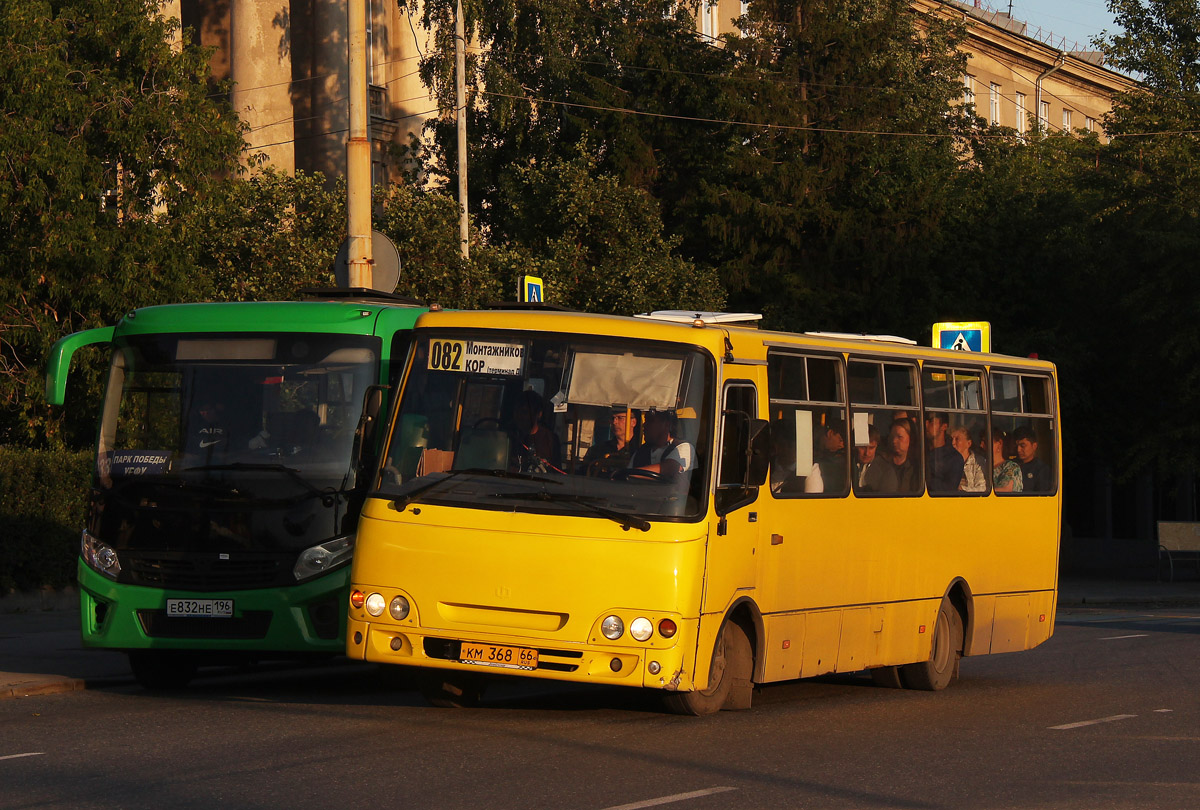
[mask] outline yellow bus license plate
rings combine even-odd
[[[462,643],[460,657],[461,663],[485,666],[531,670],[536,669],[538,662],[538,651],[535,649],[475,643]]]

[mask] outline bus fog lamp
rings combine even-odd
[[[621,637],[624,631],[624,624],[621,618],[615,615],[610,615],[603,620],[601,627],[602,634],[609,640],[615,640]]]
[[[406,598],[398,595],[392,599],[389,605],[389,612],[393,619],[400,621],[404,620],[409,615],[410,609],[410,604]]]
[[[649,639],[653,633],[653,624],[647,619],[643,617],[638,617],[631,622],[630,627],[630,633],[632,637],[638,641],[645,641]]]
[[[81,556],[90,567],[102,574],[116,580],[121,570],[121,565],[116,551],[108,545],[98,540],[85,529],[81,537]]]
[[[648,672],[652,675],[658,675],[661,671],[661,665],[656,661],[652,661],[647,665]]]
[[[378,593],[373,593],[366,597],[365,604],[366,613],[374,617],[381,616],[384,611],[386,604],[384,597]]]

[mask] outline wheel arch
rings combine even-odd
[[[970,586],[962,576],[953,579],[946,588],[943,598],[949,600],[952,606],[957,610],[962,621],[963,631],[963,648],[960,652],[964,656],[970,655],[974,630],[975,615],[974,598]]]
[[[761,610],[750,596],[742,596],[735,600],[730,606],[726,613],[724,621],[732,621],[738,624],[745,632],[750,642],[754,663],[752,671],[754,683],[762,683],[764,679],[764,648],[766,635]]]

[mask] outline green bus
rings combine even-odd
[[[62,405],[72,356],[81,347],[105,343],[111,347],[111,364],[99,422],[91,501],[77,564],[83,645],[127,652],[134,675],[146,688],[181,687],[193,678],[198,665],[232,660],[334,655],[344,650],[345,605],[356,526],[374,450],[374,426],[388,385],[398,378],[407,357],[411,326],[426,309],[413,300],[365,291],[315,291],[300,301],[184,304],[147,307],[130,312],[115,326],[68,334],[54,346],[47,368],[47,399]]]

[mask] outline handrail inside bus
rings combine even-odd
[[[75,352],[85,346],[112,342],[115,327],[109,326],[75,332],[58,340],[51,349],[47,363],[46,386],[46,399],[50,405],[62,405],[65,400],[65,392],[71,361]]]

